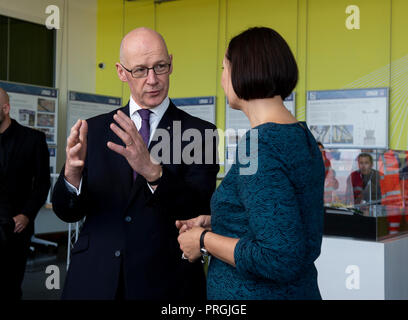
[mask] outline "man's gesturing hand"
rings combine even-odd
[[[125,157],[132,169],[142,176],[144,176],[147,181],[155,181],[160,177],[161,169],[160,165],[152,158],[146,146],[133,121],[120,110],[114,115],[114,119],[119,126],[113,123],[110,126],[111,130],[122,140],[126,147],[110,142],[107,143],[108,148]]]
[[[79,119],[71,129],[70,135],[67,140],[66,155],[66,161],[64,174],[67,181],[78,189],[80,183],[85,162],[87,147],[87,134],[88,130],[87,121]]]

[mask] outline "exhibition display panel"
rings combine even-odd
[[[326,149],[322,153],[326,169],[326,176],[324,197],[325,201],[324,232],[321,253],[315,263],[318,271],[318,283],[323,299],[379,299],[408,299],[408,279],[405,274],[408,260],[408,152],[396,150],[364,149]]]

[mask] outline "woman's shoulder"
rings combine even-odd
[[[265,153],[270,152],[276,155],[285,156],[285,155],[290,156],[298,152],[303,152],[314,139],[309,131],[305,122],[299,122],[283,124],[268,122],[248,130],[246,134],[246,143],[257,143],[259,152]]]
[[[281,168],[285,168],[291,171],[294,167],[298,168],[301,167],[305,168],[309,166],[309,170],[314,170],[316,161],[324,167],[320,151],[317,145],[316,141],[305,122],[297,122],[290,124],[282,124],[268,123],[255,128],[258,137],[257,141],[258,147],[258,155],[263,163],[268,165],[273,165],[273,163]]]
[[[261,141],[267,141],[274,142],[280,144],[287,140],[292,140],[292,137],[299,135],[304,135],[304,132],[307,132],[307,124],[304,122],[284,123],[282,125],[281,123],[269,122],[262,124],[250,129],[247,133],[247,139],[251,133],[257,132],[259,137]]]

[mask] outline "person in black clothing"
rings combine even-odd
[[[10,106],[8,93],[0,87],[0,251],[0,299],[22,299],[21,285],[24,277],[25,268],[29,250],[30,239],[34,232],[34,221],[38,212],[46,200],[50,186],[49,154],[45,134],[39,131],[18,124],[15,120],[10,118]]]

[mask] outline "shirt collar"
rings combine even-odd
[[[162,101],[162,103],[155,107],[149,109],[159,120],[163,116],[169,106],[170,102],[170,100],[168,96]],[[130,118],[136,112],[141,109],[142,109],[134,100],[132,96],[130,96],[129,109]]]

